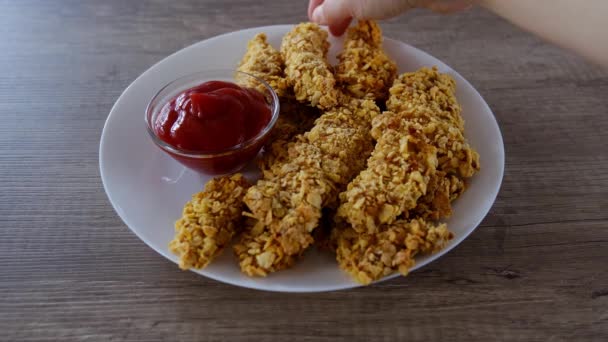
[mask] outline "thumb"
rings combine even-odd
[[[320,24],[329,25],[341,22],[348,18],[363,19],[384,19],[396,16],[414,7],[417,7],[426,1],[414,0],[326,0],[315,8],[312,14],[312,20]]]
[[[352,3],[357,1],[331,0],[325,0],[312,11],[311,20],[322,25],[328,25],[331,33],[337,36],[339,36],[343,34],[349,25],[353,16],[353,11],[351,9]]]
[[[325,0],[313,10],[311,19],[315,22],[322,25],[329,25],[339,23],[353,17],[351,7],[355,1],[333,0]]]

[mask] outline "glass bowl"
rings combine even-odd
[[[237,172],[255,158],[267,141],[268,137],[278,118],[280,107],[278,96],[266,82],[252,75],[242,72],[226,69],[216,69],[197,72],[181,77],[164,86],[151,100],[146,109],[145,121],[148,133],[158,147],[183,165],[193,170],[212,175],[222,175]],[[208,81],[223,81],[237,83],[237,79],[239,85],[258,90],[263,94],[271,111],[271,118],[265,127],[255,136],[241,143],[226,149],[205,151],[192,151],[181,149],[162,140],[155,132],[153,125],[163,106],[182,92]]]

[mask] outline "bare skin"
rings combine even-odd
[[[608,15],[608,0],[587,0],[583,1],[567,0],[410,0],[310,0],[308,12],[310,20],[324,25],[328,25],[332,34],[337,35],[342,35],[350,23],[352,19],[385,19],[397,16],[413,8],[426,8],[437,12],[448,13],[463,10],[473,5],[480,5],[524,29],[534,33],[553,43],[575,52],[598,64],[608,68],[608,37],[605,33],[608,28],[605,19]]]

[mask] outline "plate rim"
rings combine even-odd
[[[129,84],[118,97],[111,109],[103,126],[99,144],[99,169],[104,191],[115,212],[132,233],[149,247],[165,259],[175,264],[175,261],[167,257],[164,252],[155,247],[134,228],[123,211],[112,197],[108,187],[108,183],[103,160],[104,150],[104,141],[111,121],[117,117],[117,109],[125,99],[125,95],[133,88],[141,83],[141,79],[146,77],[162,64],[166,63],[176,55],[186,53],[200,44],[207,43],[224,38],[226,36],[244,31],[251,31],[264,32],[264,30],[288,29],[293,28],[296,24],[280,24],[247,28],[223,33],[197,42],[176,51],[158,61],[149,67]],[[417,262],[409,271],[413,272],[429,264],[446,255],[458,246],[476,230],[491,210],[501,189],[504,177],[505,161],[505,149],[501,130],[495,115],[491,108],[475,87],[457,71],[446,63],[423,50],[402,41],[385,36],[383,36],[383,40],[403,45],[421,54],[425,57],[439,61],[450,69],[452,74],[456,76],[473,90],[473,94],[483,104],[484,110],[491,114],[490,118],[498,133],[496,141],[500,148],[500,155],[498,159],[500,163],[500,170],[499,181],[488,197],[487,206],[483,208],[484,214],[475,222],[472,229],[453,240],[451,245],[434,254],[430,255],[423,262]],[[244,284],[234,281],[230,278],[221,277],[214,274],[204,274],[197,270],[189,270],[197,275],[234,286],[263,291],[289,293],[309,293],[328,292],[356,288],[364,285],[354,282],[348,284],[333,285],[309,289],[304,287],[288,288],[270,288],[253,284]],[[375,284],[399,277],[401,274],[395,273],[374,282],[370,285]]]

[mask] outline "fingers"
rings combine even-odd
[[[348,18],[343,21],[343,22],[336,24],[330,24],[329,27],[330,33],[335,36],[339,36],[343,35],[349,26],[352,20],[352,18]]]
[[[312,19],[313,21],[323,25],[338,25],[344,22],[350,18],[352,18],[351,4],[357,1],[333,0],[328,0],[326,1],[322,1],[320,5],[315,8],[312,13]]]
[[[351,4],[355,1],[329,0],[326,1],[322,0],[312,0],[309,4],[309,13],[312,8],[311,20],[320,24],[329,26],[329,29],[332,35],[337,36],[342,36],[352,21],[352,15]]]
[[[358,19],[384,19],[396,16],[410,9],[418,7],[425,7],[437,12],[444,13],[448,13],[465,9],[471,6],[476,0],[309,0],[308,15],[310,20],[322,25],[328,25],[331,33],[334,35],[342,35],[348,27],[353,18]]]
[[[417,0],[310,0],[309,5],[309,16],[312,21],[324,25],[329,25],[330,29],[333,34],[342,34],[349,24],[352,18],[361,19],[384,19],[396,16],[417,5]]]
[[[308,17],[310,21],[313,21],[313,17],[312,15],[315,8],[316,8],[323,3],[324,0],[311,0],[309,1],[308,12]]]

